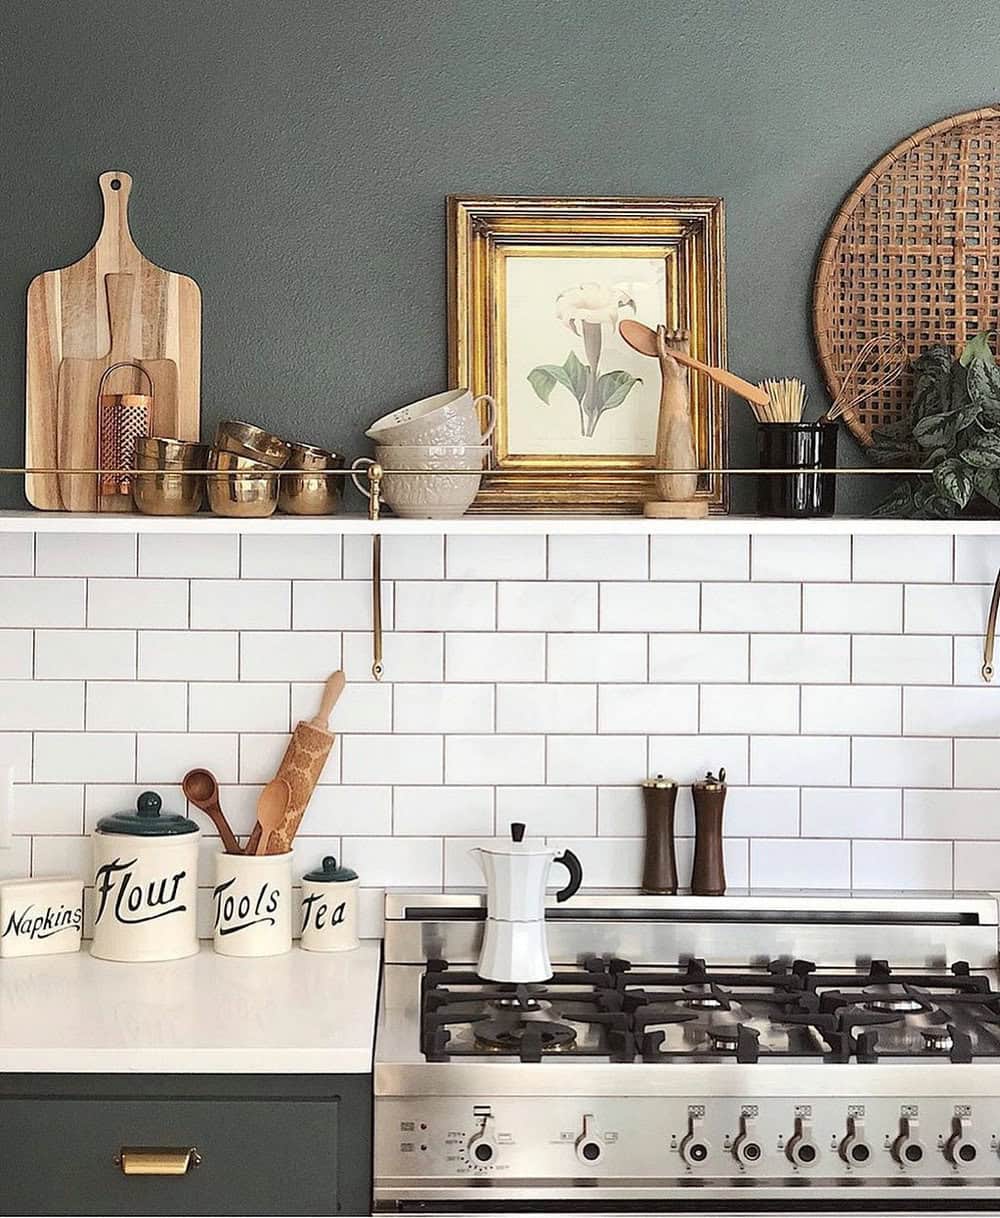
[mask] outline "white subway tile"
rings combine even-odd
[[[27,878],[31,871],[31,852],[32,840],[29,836],[13,837],[11,847],[0,851],[0,880]]]
[[[88,731],[183,731],[187,729],[188,688],[183,682],[111,681],[91,681],[87,683],[86,704],[86,726]]]
[[[645,811],[642,787],[637,782],[624,786],[597,787],[598,811],[598,835],[614,837],[636,837],[645,835]],[[683,814],[679,817],[675,815],[675,836],[693,831],[693,823],[689,814],[685,820]],[[678,792],[678,803],[683,793],[683,789]]]
[[[283,532],[275,535],[242,534],[239,572],[244,579],[279,579],[300,580],[323,579],[338,580],[341,574],[341,543],[338,537],[329,535],[289,534]],[[370,577],[370,561],[371,539],[365,536],[369,559],[368,567],[358,578]]]
[[[920,841],[871,841],[856,841],[853,845],[852,887],[859,890],[952,891],[952,843]]]
[[[745,682],[749,676],[749,636],[745,634],[678,634],[651,634],[649,641],[649,680],[655,681],[700,682]]]
[[[404,535],[384,535],[382,541],[381,567],[383,579],[396,580],[418,579],[423,580],[436,580],[444,577],[444,535],[413,535],[408,533]],[[345,579],[369,579],[371,574],[372,538],[362,534],[345,534],[343,538],[343,575]]]
[[[516,732],[537,733],[560,732],[577,732],[592,733],[597,730],[597,685],[528,684],[524,685],[504,684],[496,687],[497,731],[503,733]]]
[[[551,535],[549,539],[549,578],[572,580],[622,579],[645,580],[649,573],[649,539],[645,536],[613,535]]]
[[[484,581],[413,581],[402,582],[395,590],[395,624],[399,629],[416,630],[494,630],[496,623],[496,584]],[[545,584],[531,585],[544,588]]]
[[[353,682],[345,687],[329,718],[329,729],[335,733],[358,732],[388,732],[392,730],[392,687],[388,685]],[[303,720],[311,720],[320,710],[325,682],[293,683],[291,690],[291,720],[294,725]],[[429,727],[424,731],[437,730]]]
[[[744,583],[721,583],[703,588],[701,623],[702,631],[790,632],[799,630],[801,622],[801,589],[797,584],[748,582]]]
[[[248,837],[257,820],[257,809],[263,785],[225,784],[219,788],[219,802],[234,833],[239,837]],[[204,832],[210,836],[217,836],[217,831],[207,816],[192,805],[189,808],[189,815],[199,822]],[[304,818],[299,834],[305,832],[306,823]]]
[[[783,787],[729,787],[725,808],[724,833],[734,837],[787,837],[797,835],[799,827],[799,792],[793,788]]]
[[[660,632],[697,630],[699,621],[700,585],[691,583],[638,584],[633,583],[601,583],[600,588],[600,623],[602,631],[651,631]]]
[[[548,680],[554,682],[566,682],[645,681],[647,673],[647,640],[645,635],[604,633],[600,634],[582,634],[549,634],[548,639]]]
[[[900,739],[855,737],[852,743],[852,772],[854,785],[875,787],[947,787],[951,785],[951,770],[952,744],[950,740],[912,738]]]
[[[888,734],[900,735],[902,698],[899,687],[887,686],[803,686],[801,693],[802,732],[818,735]]]
[[[315,835],[299,832],[293,843],[291,864],[293,876],[298,877],[321,866],[322,859],[327,856],[332,856],[347,866],[354,866],[352,855],[354,842],[359,839],[351,839],[350,844],[345,850],[343,841],[339,836]],[[299,891],[293,888],[293,911]]]
[[[112,814],[135,810],[138,798],[145,787],[134,782],[112,784],[104,783],[86,785],[85,790],[84,817],[84,830],[89,833],[93,832],[101,818]],[[179,785],[161,783],[155,788],[162,797],[164,810],[185,813],[186,801]]]
[[[34,535],[30,533],[5,533],[0,538],[0,576],[31,576],[34,572]]]
[[[84,683],[73,681],[0,681],[0,730],[29,730],[42,731],[81,730],[84,725]]]
[[[380,837],[352,837],[345,861],[357,871],[365,885],[383,885],[388,888],[409,887],[441,887],[443,880],[443,856],[441,839],[437,837],[402,837],[397,839]]]
[[[505,831],[511,823],[522,822],[527,823],[529,835],[564,834],[594,834],[597,828],[597,790],[593,787],[576,786],[510,787],[496,787],[496,831]]]
[[[574,736],[552,735],[547,738],[547,781],[557,784],[584,784],[607,785],[632,782],[641,783],[646,775],[647,763],[646,738],[639,736]]]
[[[287,683],[218,682],[192,684],[189,688],[189,726],[192,731],[264,732],[273,731],[287,731],[289,727],[289,687]]]
[[[87,585],[85,579],[42,579],[0,578],[0,627],[55,628],[84,626],[87,608]]]
[[[242,784],[264,784],[276,775],[289,743],[288,731],[278,733],[240,733],[239,738],[239,766],[238,781]],[[331,773],[339,773],[339,742],[334,745],[320,779],[320,783],[332,781]]]
[[[852,642],[852,681],[857,684],[899,684],[914,683],[949,684],[952,676],[951,639],[942,637],[911,635],[855,635]]]
[[[996,791],[964,790],[908,790],[903,793],[904,823],[904,837],[930,839],[993,839],[998,837],[997,815],[1000,810],[1000,795]]]
[[[749,579],[749,536],[724,535],[720,536],[667,536],[651,536],[650,545],[650,577],[655,580],[722,581],[739,581]]]
[[[492,849],[510,843],[510,835],[501,837],[488,836],[474,837],[451,837],[443,839],[444,867],[444,883],[447,888],[484,888],[484,875],[473,851],[481,848]],[[544,847],[544,838],[540,837],[525,837],[526,842],[539,848]],[[554,884],[564,872],[557,868],[552,878]]]
[[[545,636],[540,633],[512,633],[487,635],[475,633],[450,633],[445,636],[445,674],[448,681],[498,682],[540,681],[545,679]]]
[[[594,631],[598,630],[598,585],[594,583],[572,582],[532,582],[502,581],[497,587],[497,622],[499,630]]]
[[[69,876],[91,883],[94,879],[93,862],[93,848],[90,836],[37,836],[33,838],[32,855],[32,873],[38,876],[54,875]]]
[[[785,685],[707,685],[701,690],[700,727],[710,733],[793,733],[799,730],[799,691],[797,686]]]
[[[40,533],[36,535],[35,572],[39,576],[135,576],[137,572],[136,559],[136,538],[135,534],[101,533],[86,534],[68,533]]]
[[[827,536],[807,536],[757,534],[751,539],[752,561],[752,579],[766,581],[851,580],[851,538],[845,535]]]
[[[293,583],[292,606],[292,625],[295,630],[353,630],[370,631],[372,627],[372,587],[370,581],[304,580]],[[387,626],[393,622],[393,584],[384,581],[381,586],[382,623]]]
[[[171,579],[122,579],[109,578],[88,580],[86,622],[90,628],[156,629],[186,628],[189,623],[189,585],[187,581]],[[83,625],[82,617],[80,621],[39,621],[36,625]]]
[[[847,684],[851,678],[850,635],[761,634],[750,637],[750,678],[755,683],[777,682]]]
[[[387,785],[353,786],[321,785],[316,787],[310,800],[303,822],[303,830],[309,834],[341,834],[347,836],[370,836],[376,834],[392,835],[393,788]],[[332,760],[327,765],[332,768]]]
[[[291,583],[280,580],[243,580],[203,579],[191,581],[191,626],[195,629],[228,630],[288,630],[291,624]]]
[[[278,681],[321,682],[340,667],[342,658],[341,636],[338,632],[306,631],[243,631],[240,636],[240,651],[239,674],[241,679],[255,681]]]
[[[33,672],[33,635],[30,629],[0,629],[0,679],[31,679]],[[49,675],[67,678],[76,675],[68,672],[58,672]],[[45,675],[36,672],[36,676]]]
[[[955,760],[955,788],[1000,788],[1000,749],[994,739],[954,739]]]
[[[32,781],[32,734],[26,730],[19,732],[0,732],[0,765],[12,766],[14,770],[14,782],[25,783]]]
[[[694,732],[698,730],[698,687],[693,685],[604,684],[598,690],[598,731],[602,733],[627,732],[639,732],[644,734],[667,731]]]
[[[753,784],[799,786],[806,782],[818,786],[848,786],[851,780],[851,743],[849,739],[823,736],[765,736],[752,736],[750,743],[750,778]]]
[[[803,587],[803,630],[808,633],[849,633],[855,631],[877,634],[899,634],[902,628],[902,589],[900,585],[814,583]]]
[[[577,838],[561,838],[552,844],[561,850],[570,849],[576,854],[582,865],[585,886],[589,888],[636,889],[641,882],[644,852],[644,840],[640,838]],[[550,874],[553,885],[562,887],[568,878],[563,868],[554,867]]]
[[[445,738],[445,780],[449,785],[500,784],[538,784],[546,781],[545,756],[545,739],[539,735],[503,735],[491,736],[453,735]],[[550,774],[553,781],[561,781]]]
[[[231,784],[238,780],[238,736],[232,733],[145,732],[137,736],[136,780],[141,783],[179,782],[187,771],[194,768],[205,768],[212,772],[219,783]]]
[[[33,777],[35,782],[125,783],[133,781],[135,770],[135,735],[130,733],[41,732],[35,735]]]
[[[486,786],[412,787],[402,786],[395,789],[393,816],[394,832],[398,835],[490,835],[493,831],[493,788]]]
[[[801,791],[801,836],[812,838],[894,838],[900,836],[901,822],[901,798],[898,790],[816,788],[806,787]]]
[[[996,536],[955,537],[955,583],[979,583],[992,585],[1000,568],[1000,537]]]
[[[777,889],[849,889],[851,880],[851,843],[847,841],[778,839],[759,839],[750,841],[750,883],[754,888]]]
[[[959,842],[954,843],[954,886],[957,891],[976,892],[997,890],[997,878],[1000,874],[1000,841],[986,842]]]
[[[71,630],[39,630],[35,632],[34,655],[34,671],[36,678],[52,679],[133,678],[136,674],[136,636],[133,631]],[[21,632],[4,632],[0,638],[5,643],[5,635],[16,635]]]
[[[953,555],[953,539],[948,536],[877,536],[859,535],[854,538],[853,553],[853,578],[860,581],[879,582],[893,582],[950,583],[952,579]]]
[[[186,534],[157,534],[144,534],[139,537],[138,574],[145,577],[236,579],[239,575],[239,551],[240,537],[236,534],[220,534],[197,536]],[[296,537],[282,537],[281,541],[285,547],[297,541]]]
[[[235,632],[186,630],[182,631],[138,631],[138,672],[140,679],[155,680],[218,681],[236,681],[239,676],[239,635]],[[115,673],[102,673],[98,675],[112,677]]]
[[[984,683],[982,673],[984,661],[984,647],[982,638],[973,636],[956,636],[952,639],[942,637],[936,640],[946,647],[953,643],[954,673],[954,685],[966,685],[982,688]],[[995,667],[1000,656],[995,655],[994,660]]]
[[[412,684],[397,684],[394,690],[393,721],[391,725],[398,732],[490,732],[494,730],[494,687],[488,684],[434,683],[416,683]]]
[[[444,644],[442,634],[386,631],[383,635],[384,678],[386,682],[441,681],[444,674]],[[343,633],[343,666],[349,681],[372,681],[372,637],[370,632],[360,633]]]
[[[908,585],[905,589],[905,628],[907,633],[938,635],[964,634],[983,635],[990,601],[990,589],[976,585],[940,586]]]
[[[349,735],[341,738],[342,766],[343,782],[351,784],[440,784],[443,780],[443,748],[442,737],[437,735]]]
[[[701,778],[709,771],[717,773],[720,767],[726,768],[728,784],[743,785],[748,784],[748,738],[744,735],[714,735],[700,733],[696,735],[649,736],[649,774],[661,774],[684,785]]]
[[[916,686],[904,689],[903,731],[908,735],[975,736],[988,736],[995,739],[1000,733],[1000,690],[987,686],[976,688],[948,688]]]
[[[446,539],[446,575],[450,579],[546,579],[546,537],[539,535],[463,535],[451,534]]]
[[[84,833],[84,787],[80,784],[25,784],[14,787],[12,829],[14,834],[54,835],[79,834]]]

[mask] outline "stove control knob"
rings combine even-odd
[[[901,1121],[901,1129],[900,1134],[893,1144],[892,1151],[893,1156],[903,1169],[919,1166],[924,1159],[925,1149],[919,1135],[919,1120],[915,1117],[904,1117]]]
[[[576,1155],[583,1164],[596,1164],[603,1157],[603,1145],[597,1133],[595,1120],[593,1114],[584,1114],[583,1119],[583,1126],[582,1131],[575,1144]]]
[[[689,1119],[688,1132],[680,1144],[679,1151],[685,1163],[690,1167],[701,1166],[709,1157],[711,1149],[710,1143],[702,1136],[702,1118],[692,1115]]]
[[[486,1166],[494,1162],[497,1156],[497,1146],[494,1135],[492,1116],[486,1116],[482,1118],[479,1130],[469,1140],[467,1147],[468,1155],[474,1164]]]
[[[945,1155],[955,1168],[960,1169],[971,1165],[978,1158],[978,1147],[971,1137],[971,1121],[969,1117],[963,1116],[954,1118],[953,1125],[954,1132],[945,1145]]]
[[[786,1153],[791,1162],[799,1168],[811,1168],[819,1159],[819,1149],[812,1136],[811,1123],[808,1119],[798,1117],[795,1123],[795,1133],[786,1145]]]
[[[872,1150],[865,1138],[865,1132],[864,1119],[859,1116],[850,1116],[848,1120],[848,1132],[840,1147],[840,1155],[849,1166],[860,1168],[866,1166],[872,1158]]]
[[[754,1134],[754,1119],[745,1115],[741,1117],[740,1132],[732,1146],[732,1152],[737,1161],[744,1167],[752,1167],[759,1163],[763,1157],[763,1147]]]

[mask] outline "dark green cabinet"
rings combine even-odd
[[[71,1076],[7,1075],[0,1078],[0,1215],[367,1215],[371,1209],[371,1076]],[[183,1174],[125,1175],[116,1161],[123,1147],[194,1148],[200,1161]]]

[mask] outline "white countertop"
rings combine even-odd
[[[382,944],[365,940],[357,951],[341,953],[304,952],[296,945],[290,953],[278,957],[243,959],[218,956],[207,943],[196,956],[171,962],[128,964],[95,960],[85,948],[79,953],[7,959],[0,962],[0,1072],[69,1073],[99,1072],[289,1074],[366,1073],[371,1071]]]

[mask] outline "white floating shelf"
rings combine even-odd
[[[570,534],[707,535],[919,535],[1000,536],[1000,520],[921,521],[843,517],[803,520],[718,515],[699,520],[665,520],[625,516],[469,515],[455,520],[403,520],[387,516],[374,523],[362,515],[347,514],[325,517],[299,517],[279,515],[263,519],[236,519],[219,517],[206,513],[191,517],[161,517],[119,513],[96,514],[29,511],[0,512],[0,532],[77,533],[255,534],[260,535],[294,534],[331,535],[380,533],[406,535],[449,534],[472,535],[565,535]]]

